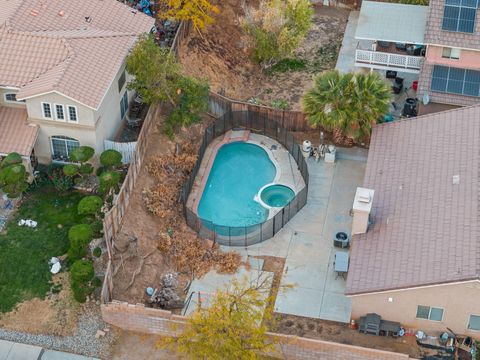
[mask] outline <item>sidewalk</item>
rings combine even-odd
[[[100,360],[95,358],[82,356],[68,353],[50,350],[45,350],[41,347],[18,343],[2,340],[0,340],[0,360]]]

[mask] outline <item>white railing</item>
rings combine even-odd
[[[362,63],[374,65],[379,65],[383,67],[388,67],[400,69],[420,70],[422,65],[423,57],[419,56],[413,56],[398,54],[382,52],[367,50],[356,49],[355,59],[356,63]]]

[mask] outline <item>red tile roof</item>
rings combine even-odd
[[[26,109],[20,108],[4,107],[0,106],[0,154],[7,154],[11,152],[16,152],[24,156],[30,156],[39,132],[39,126],[32,124],[27,124],[27,113]]]
[[[16,98],[21,99],[49,92],[56,91],[95,109],[99,106],[114,77],[118,72],[128,52],[138,35],[150,31],[154,24],[154,19],[142,13],[137,12],[115,0],[4,0],[6,9],[0,10],[0,51],[0,85],[20,88]]]
[[[381,125],[375,127],[370,146],[365,177],[363,186],[375,190],[372,212],[373,224],[366,234],[353,236],[350,265],[346,293],[355,294],[477,279],[480,273],[479,181],[480,141],[480,105],[470,107],[451,110]],[[459,184],[454,184],[452,178],[459,175]]]

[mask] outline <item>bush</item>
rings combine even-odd
[[[78,205],[78,213],[81,215],[96,215],[101,208],[103,204],[102,199],[99,197],[94,195],[90,195],[85,197],[81,199]]]
[[[10,163],[17,161],[16,157],[17,153],[12,153],[5,158],[2,162],[2,168],[0,168],[0,189],[4,192],[11,198],[15,198],[21,195],[28,187],[26,170],[24,165],[20,163]],[[13,154],[16,154],[10,158],[8,157]]]
[[[86,296],[92,293],[94,289],[90,286],[90,282],[94,279],[94,269],[92,261],[83,260],[79,260],[74,262],[70,270],[70,275],[72,292],[74,297],[77,301],[82,303],[86,301]]]
[[[91,159],[93,157],[94,153],[95,152],[93,148],[86,146],[80,146],[80,147],[73,149],[70,153],[70,160],[76,162],[84,163]]]
[[[102,255],[102,251],[100,247],[95,247],[93,251],[93,256],[97,258],[98,258]]]
[[[99,220],[95,220],[90,224],[92,228],[94,238],[100,238],[103,234],[103,222]]]
[[[0,162],[0,169],[3,168],[4,168],[10,165],[17,164],[21,164],[22,162],[22,156],[15,152],[13,152],[9,154]]]
[[[86,224],[79,224],[73,226],[68,233],[68,237],[70,241],[70,246],[67,253],[70,262],[72,262],[81,259],[87,255],[87,246],[93,238],[93,231],[90,225]]]
[[[73,187],[74,183],[73,179],[71,177],[64,175],[63,168],[54,164],[50,164],[47,169],[47,174],[48,178],[57,191],[61,192],[61,193],[65,192],[69,190]]]
[[[84,164],[82,164],[79,168],[79,173],[82,175],[88,175],[92,174],[92,173],[94,169],[92,165],[88,163]]]
[[[100,175],[99,180],[100,181],[99,190],[100,194],[106,194],[112,188],[113,188],[117,187],[120,181],[120,175],[118,172],[112,171],[105,171]]]
[[[72,177],[78,174],[79,170],[79,167],[73,164],[68,164],[63,167],[63,171],[64,175],[69,176],[67,177]]]
[[[106,168],[111,168],[119,166],[122,164],[122,154],[116,150],[110,149],[105,151],[100,155],[100,163]]]

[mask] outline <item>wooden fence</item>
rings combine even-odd
[[[257,114],[271,120],[276,121],[284,128],[288,131],[305,131],[311,129],[306,119],[306,115],[302,112],[298,111],[287,111],[259,105],[252,104],[227,98],[227,97],[212,92],[210,93],[208,110],[210,114],[217,118],[231,111],[246,111]]]

